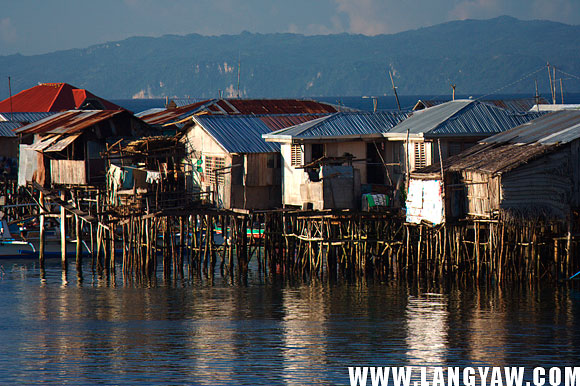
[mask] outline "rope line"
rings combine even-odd
[[[492,92],[482,96],[474,100],[480,100],[487,97],[491,95],[497,94],[500,91],[524,80],[546,69],[548,65],[544,65],[539,69],[532,72],[526,75],[525,75],[519,79],[504,86],[499,88]]]

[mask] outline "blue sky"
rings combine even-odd
[[[433,25],[453,20],[472,19],[485,19],[507,14],[523,20],[538,19],[550,20],[576,25],[580,24],[580,0],[164,0],[99,0],[95,1],[75,0],[0,0],[0,55],[19,53],[26,55],[37,54],[72,48],[83,48],[96,44],[124,39],[133,36],[161,36],[165,34],[183,35],[193,33],[208,35],[237,34],[243,31],[262,33],[287,32],[306,34],[356,33],[368,35],[387,34]]]

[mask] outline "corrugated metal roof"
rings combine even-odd
[[[548,103],[546,99],[542,97],[537,98],[531,97],[533,98],[516,98],[508,99],[486,100],[482,100],[480,101],[489,104],[508,110],[508,111],[521,113],[529,111],[535,104],[546,104]],[[436,106],[450,101],[449,100],[437,99],[433,100],[419,100],[414,107],[413,110],[419,110]]]
[[[418,100],[418,101],[413,108],[414,111],[416,111],[436,106],[445,103],[449,101],[449,99],[436,99],[432,100]]]
[[[535,105],[529,110],[534,111],[538,111],[536,110],[548,112],[554,111],[565,110],[580,110],[580,104],[542,104],[538,105]]]
[[[19,122],[17,123],[26,124],[31,123],[45,118],[51,116],[55,114],[55,112],[16,112],[12,113],[6,112],[8,113],[0,113],[0,121]]]
[[[531,97],[533,98],[517,98],[511,99],[489,100],[482,100],[482,102],[494,105],[494,106],[502,108],[512,112],[522,113],[530,111],[533,106],[537,104],[546,104],[548,103],[546,99],[542,97],[537,98]]]
[[[449,158],[443,162],[445,170],[455,171],[468,170],[474,170],[487,173],[504,173],[547,153],[557,150],[559,146],[580,138],[580,111],[572,111],[566,110],[551,113],[502,133],[488,138],[477,145],[455,156]],[[420,174],[439,173],[440,165],[431,165],[415,173]]]
[[[51,134],[53,135],[48,135],[39,139],[39,140],[29,146],[29,149],[38,151],[42,151],[54,143],[60,138],[63,136],[59,135]]]
[[[380,134],[391,130],[395,125],[408,117],[408,113],[396,112],[343,112],[319,118],[318,119],[275,132],[264,137],[271,140],[280,139],[300,139],[331,138]]]
[[[279,114],[327,114],[336,113],[338,110],[332,105],[325,103],[312,100],[290,99],[222,99],[215,100],[213,104],[206,108],[213,114],[248,115]]]
[[[203,101],[180,107],[154,112],[150,114],[140,114],[141,118],[148,123],[154,125],[167,125],[174,124],[194,115],[200,114],[219,115],[281,115],[304,114],[332,114],[338,111],[335,106],[329,104],[311,100],[289,99],[214,99]]]
[[[71,109],[81,108],[87,101],[96,101],[106,109],[113,110],[122,109],[119,106],[95,95],[83,89],[79,89],[67,83],[43,83],[14,95],[10,98],[0,101],[0,111],[7,112],[34,112],[63,111]]]
[[[138,117],[140,118],[151,115],[166,111],[166,108],[152,108],[134,114]]]
[[[48,147],[44,149],[44,152],[58,152],[63,150],[77,139],[82,133],[75,133],[77,134],[67,135],[59,138],[59,140]]]
[[[212,102],[212,100],[207,100],[205,101],[199,102],[185,106],[169,109],[164,109],[160,111],[145,115],[145,113],[139,117],[146,122],[152,125],[167,125],[176,123],[182,120],[199,112],[202,107]]]
[[[22,126],[18,123],[12,122],[0,122],[0,137],[16,137],[16,135],[13,130],[17,129],[18,128]]]
[[[170,105],[174,105],[176,107],[182,107],[187,106],[201,102],[205,101],[208,99],[190,98],[174,98],[170,100],[168,104]]]
[[[543,115],[543,113],[532,112],[526,113],[515,113],[484,103],[474,102],[463,109],[457,114],[447,120],[434,129],[429,134],[433,136],[445,136],[480,135],[487,136],[503,132],[537,118]]]
[[[416,112],[409,118],[393,128],[390,132],[385,134],[386,137],[406,134],[408,129],[410,134],[422,136],[428,138],[458,136],[487,136],[502,132],[541,116],[543,113],[514,113],[506,110],[483,102],[468,100],[455,100],[430,108]]]
[[[408,130],[410,134],[416,134],[429,132],[454,115],[473,102],[470,100],[455,100],[422,110],[413,113],[409,118],[395,126],[389,133],[406,134]]]
[[[229,153],[259,153],[280,152],[280,145],[277,143],[271,143],[267,142],[262,138],[262,134],[271,133],[271,128],[260,117],[252,116],[229,116],[201,115],[193,117],[194,121],[204,129]]]
[[[15,130],[16,133],[29,134],[58,134],[79,132],[86,128],[108,119],[118,114],[127,113],[125,110],[73,110],[55,114],[36,122],[27,125]]]
[[[539,144],[549,145],[568,142],[580,138],[580,111],[574,110],[562,110],[546,114],[535,120],[500,134],[487,138],[482,142],[498,144],[503,143],[522,144],[541,143]]]
[[[291,115],[269,115],[259,116],[262,121],[273,131],[279,130],[300,124],[307,122],[309,122],[322,116],[326,116],[328,115],[312,114],[293,114]]]

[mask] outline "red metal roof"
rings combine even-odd
[[[100,104],[107,110],[115,110],[122,109],[120,106],[94,95],[86,90],[77,88],[67,83],[44,83],[23,91],[15,95],[0,102],[0,111],[5,112],[55,112],[81,108],[87,104],[91,104],[92,108],[98,108]]]

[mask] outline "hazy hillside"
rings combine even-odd
[[[70,50],[35,56],[0,56],[0,78],[11,77],[13,93],[42,82],[68,82],[107,98],[156,97],[173,96],[216,97],[222,89],[225,95],[235,96],[237,87],[238,59],[241,63],[240,88],[242,97],[295,97],[337,95],[377,95],[392,94],[388,71],[393,71],[399,94],[449,94],[453,82],[461,94],[478,94],[489,93],[516,81],[526,74],[541,68],[549,61],[569,74],[580,76],[580,27],[545,21],[521,21],[508,17],[480,21],[471,20],[452,22],[397,34],[371,37],[345,34],[321,36],[306,36],[294,34],[259,34],[243,33],[239,35],[211,37],[194,35],[153,38],[137,37],[76,50]],[[532,93],[536,78],[543,93],[547,93],[548,76],[546,69],[513,86],[502,89],[502,93]],[[565,91],[580,91],[580,79],[559,74],[562,78]],[[0,98],[8,97],[8,85],[0,87]]]

